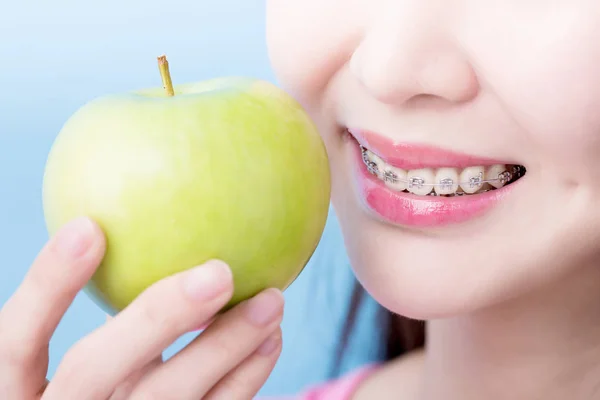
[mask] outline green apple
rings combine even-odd
[[[79,215],[89,216],[98,223],[106,235],[107,249],[104,259],[85,289],[98,305],[111,314],[119,312],[150,285],[167,276],[197,266],[210,259],[223,259],[233,270],[235,290],[228,308],[268,287],[285,290],[302,271],[320,241],[328,214],[331,185],[327,154],[321,138],[311,119],[293,98],[271,83],[248,78],[227,77],[173,87],[162,69],[165,87],[100,97],[84,105],[66,122],[52,147],[47,161],[43,185],[43,203],[47,227],[51,235],[63,224]]]

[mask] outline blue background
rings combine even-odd
[[[264,0],[174,0],[160,2],[153,0],[106,0],[102,2],[86,2],[70,0],[38,1],[21,0],[4,3],[0,19],[0,195],[0,304],[4,303],[18,285],[32,260],[47,239],[41,205],[41,184],[46,156],[55,137],[63,124],[75,110],[90,99],[104,94],[160,85],[155,57],[166,52],[171,63],[171,70],[175,83],[200,80],[223,75],[240,75],[253,76],[275,82],[268,60],[264,37]],[[341,324],[346,310],[352,279],[337,222],[332,214],[320,246],[305,271],[286,293],[287,305],[284,323],[284,348],[281,358],[262,394],[293,393],[326,378]],[[65,351],[77,340],[104,322],[104,314],[84,295],[80,295],[67,313],[51,343],[50,377]],[[375,350],[370,323],[363,323],[353,340],[345,371],[374,358]],[[171,355],[191,339],[185,336],[166,352]],[[363,318],[371,318],[372,302],[363,311]]]

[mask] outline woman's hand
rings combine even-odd
[[[230,299],[233,289],[231,271],[221,261],[212,261],[200,267],[168,277],[150,287],[124,310],[98,329],[75,344],[65,355],[50,383],[46,381],[49,342],[59,322],[78,292],[88,281],[101,261],[105,248],[104,236],[98,226],[88,219],[80,218],[68,224],[50,240],[35,260],[21,285],[0,311],[0,398],[7,400],[76,400],[223,399],[232,400],[253,398],[268,377],[280,353],[283,297],[280,291],[269,289],[216,318],[207,329],[180,352],[166,362],[162,362],[161,353],[178,337],[207,323]]]

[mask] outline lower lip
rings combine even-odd
[[[495,206],[513,189],[514,183],[499,189],[475,195],[455,197],[420,196],[409,193],[394,191],[386,187],[384,182],[371,174],[367,169],[362,159],[362,153],[354,139],[351,144],[354,151],[355,179],[361,201],[367,208],[391,224],[423,228],[436,227],[465,222],[481,216]]]

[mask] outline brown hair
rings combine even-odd
[[[425,326],[424,322],[411,319],[395,314],[380,306],[377,312],[377,326],[381,327],[380,335],[382,347],[382,357],[384,361],[388,361],[413,350],[423,347],[425,342]],[[366,293],[363,287],[355,280],[347,316],[344,324],[338,346],[336,350],[336,356],[332,376],[339,375],[341,364],[353,330],[355,325],[359,308],[365,297]]]

